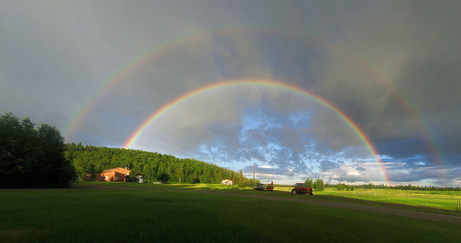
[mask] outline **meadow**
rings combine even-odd
[[[236,187],[202,184],[196,185],[184,184],[162,185],[126,183],[95,183],[82,183],[68,189],[0,190],[0,237],[3,242],[87,242],[91,241],[170,242],[249,242],[382,242],[454,242],[461,237],[461,224],[429,221],[411,218],[305,204],[295,201],[273,200],[263,198],[267,195],[278,197],[300,197],[304,200],[343,200],[350,203],[363,202],[359,199],[350,199],[355,195],[326,195],[329,191],[319,192],[312,196],[293,196],[280,188],[273,192],[257,192]],[[262,195],[257,198],[236,197],[232,194],[251,194]],[[454,210],[437,209],[458,215]],[[376,198],[382,198],[378,192]],[[348,194],[352,192],[336,192]]]
[[[387,189],[357,189],[354,191],[339,191],[334,188],[326,188],[326,191],[314,191],[315,195],[315,199],[320,200],[357,203],[370,205],[396,207],[419,211],[433,212],[449,214],[453,214],[459,201],[461,203],[461,191],[423,191],[409,190]],[[276,185],[273,192],[266,192],[254,191],[252,187],[247,187],[229,186],[217,184],[190,184],[186,183],[180,184],[168,184],[163,188],[157,184],[121,183],[97,183],[97,185],[116,185],[120,187],[151,188],[161,188],[164,190],[205,190],[222,191],[228,193],[234,193],[254,195],[260,195],[280,197],[295,198],[303,197],[303,195],[294,196],[289,193],[293,188],[293,186]],[[85,182],[75,185],[82,187],[93,184],[92,182]]]
[[[329,200],[350,201],[345,199],[357,199],[354,201],[358,202],[362,201],[363,203],[381,205],[391,205],[394,207],[411,206],[406,208],[422,211],[429,211],[444,212],[436,209],[446,210],[448,212],[456,210],[458,202],[461,202],[461,191],[424,191],[410,190],[388,189],[357,189],[354,191],[339,191],[334,188],[326,188],[326,191],[314,192],[317,197],[321,196],[325,199],[329,196]],[[278,186],[276,190],[288,192],[291,191],[292,187],[283,187]],[[330,197],[339,197],[339,199],[333,199]]]

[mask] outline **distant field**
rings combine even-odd
[[[232,194],[245,194],[268,195],[279,197],[297,197],[281,191],[267,192],[258,192],[217,185],[161,185],[126,183],[96,183],[96,187],[91,183],[83,183],[69,189],[29,190],[0,190],[0,239],[4,242],[72,242],[107,241],[152,242],[178,242],[182,241],[197,242],[348,242],[455,242],[461,237],[460,224],[436,222],[403,217],[306,204],[294,201],[272,200],[261,198],[251,198],[232,196]],[[224,193],[228,196],[198,192],[199,190]],[[318,193],[319,197],[332,197]],[[123,189],[130,186],[136,189]]]
[[[456,211],[457,202],[461,200],[461,192],[457,191],[424,191],[408,190],[386,189],[357,189],[354,191],[339,191],[334,188],[326,188],[326,190],[321,192],[314,191],[315,196],[328,196],[343,197],[353,199],[364,200],[372,202],[376,202],[407,205],[413,206],[447,210],[452,211]],[[290,192],[293,187],[275,187],[279,191]]]

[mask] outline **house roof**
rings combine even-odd
[[[129,175],[131,171],[130,170],[119,167],[116,168],[108,169],[103,172],[104,173],[116,172],[119,173],[126,175]]]

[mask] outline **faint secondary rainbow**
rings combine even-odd
[[[377,81],[386,87],[414,122],[426,141],[427,147],[435,160],[436,164],[443,167],[442,155],[441,150],[434,141],[432,132],[430,130],[428,125],[424,123],[424,119],[410,99],[395,85],[374,68],[371,64],[366,62],[361,58],[348,51],[308,34],[291,31],[283,31],[265,28],[250,28],[230,26],[226,26],[211,30],[199,30],[174,38],[168,39],[152,48],[147,50],[134,58],[125,65],[118,69],[108,78],[103,81],[99,87],[89,94],[82,104],[73,114],[68,124],[63,130],[63,134],[66,139],[70,139],[83,124],[94,108],[110,90],[118,84],[125,81],[127,77],[139,68],[152,60],[168,55],[169,51],[181,46],[190,44],[196,41],[202,41],[214,35],[251,33],[256,32],[274,34],[301,39],[311,42],[329,51],[334,54],[345,58],[365,68],[373,77]]]
[[[425,120],[417,108],[411,101],[412,100],[394,84],[380,72],[377,71],[373,66],[357,56],[338,47],[337,46],[329,45],[329,49],[335,50],[334,52],[345,56],[349,59],[358,64],[362,66],[375,78],[379,81],[386,86],[396,99],[401,107],[412,120],[415,124],[421,134],[425,139],[426,145],[436,163],[437,166],[445,167],[442,158],[442,153],[440,147],[435,143],[433,131],[432,133],[428,125],[424,122]],[[446,179],[446,172],[442,170],[442,176]]]
[[[81,127],[93,108],[97,105],[108,91],[113,87],[125,80],[126,77],[131,74],[137,69],[156,57],[160,56],[175,48],[176,47],[181,46],[194,41],[195,40],[199,40],[208,34],[210,34],[210,30],[200,30],[177,37],[169,39],[163,42],[147,51],[137,56],[116,71],[108,78],[103,81],[95,91],[91,92],[80,107],[77,110],[71,118],[70,121],[63,131],[65,137],[71,137],[79,127]]]
[[[334,112],[354,130],[363,142],[378,164],[383,178],[386,184],[390,184],[383,162],[381,160],[377,151],[368,137],[358,126],[354,121],[330,102],[317,95],[302,89],[299,87],[278,81],[268,80],[236,80],[232,81],[227,81],[210,84],[191,91],[180,96],[153,113],[138,127],[125,143],[124,148],[130,148],[136,141],[149,125],[150,125],[159,117],[174,107],[190,98],[200,94],[204,92],[213,90],[218,88],[222,88],[231,86],[248,84],[275,87],[295,92],[308,97],[325,106]]]

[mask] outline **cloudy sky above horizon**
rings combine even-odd
[[[459,29],[461,5],[455,1],[143,1],[6,1],[0,0],[0,113],[11,112],[20,118],[29,116],[34,123],[49,123],[59,128],[66,141],[98,146],[123,147],[144,122],[163,109],[169,107],[144,129],[130,148],[170,154],[183,158],[194,158],[235,170],[243,170],[249,178],[255,163],[258,178],[263,182],[288,183],[303,182],[307,176],[335,183],[385,183],[385,177],[392,184],[461,186],[461,33]],[[382,163],[380,167],[368,146],[375,148]],[[361,131],[372,142],[368,145],[360,136]],[[347,118],[358,126],[359,131],[347,123]],[[205,88],[213,85],[230,82],[234,84]],[[315,97],[328,101],[331,107]]]

